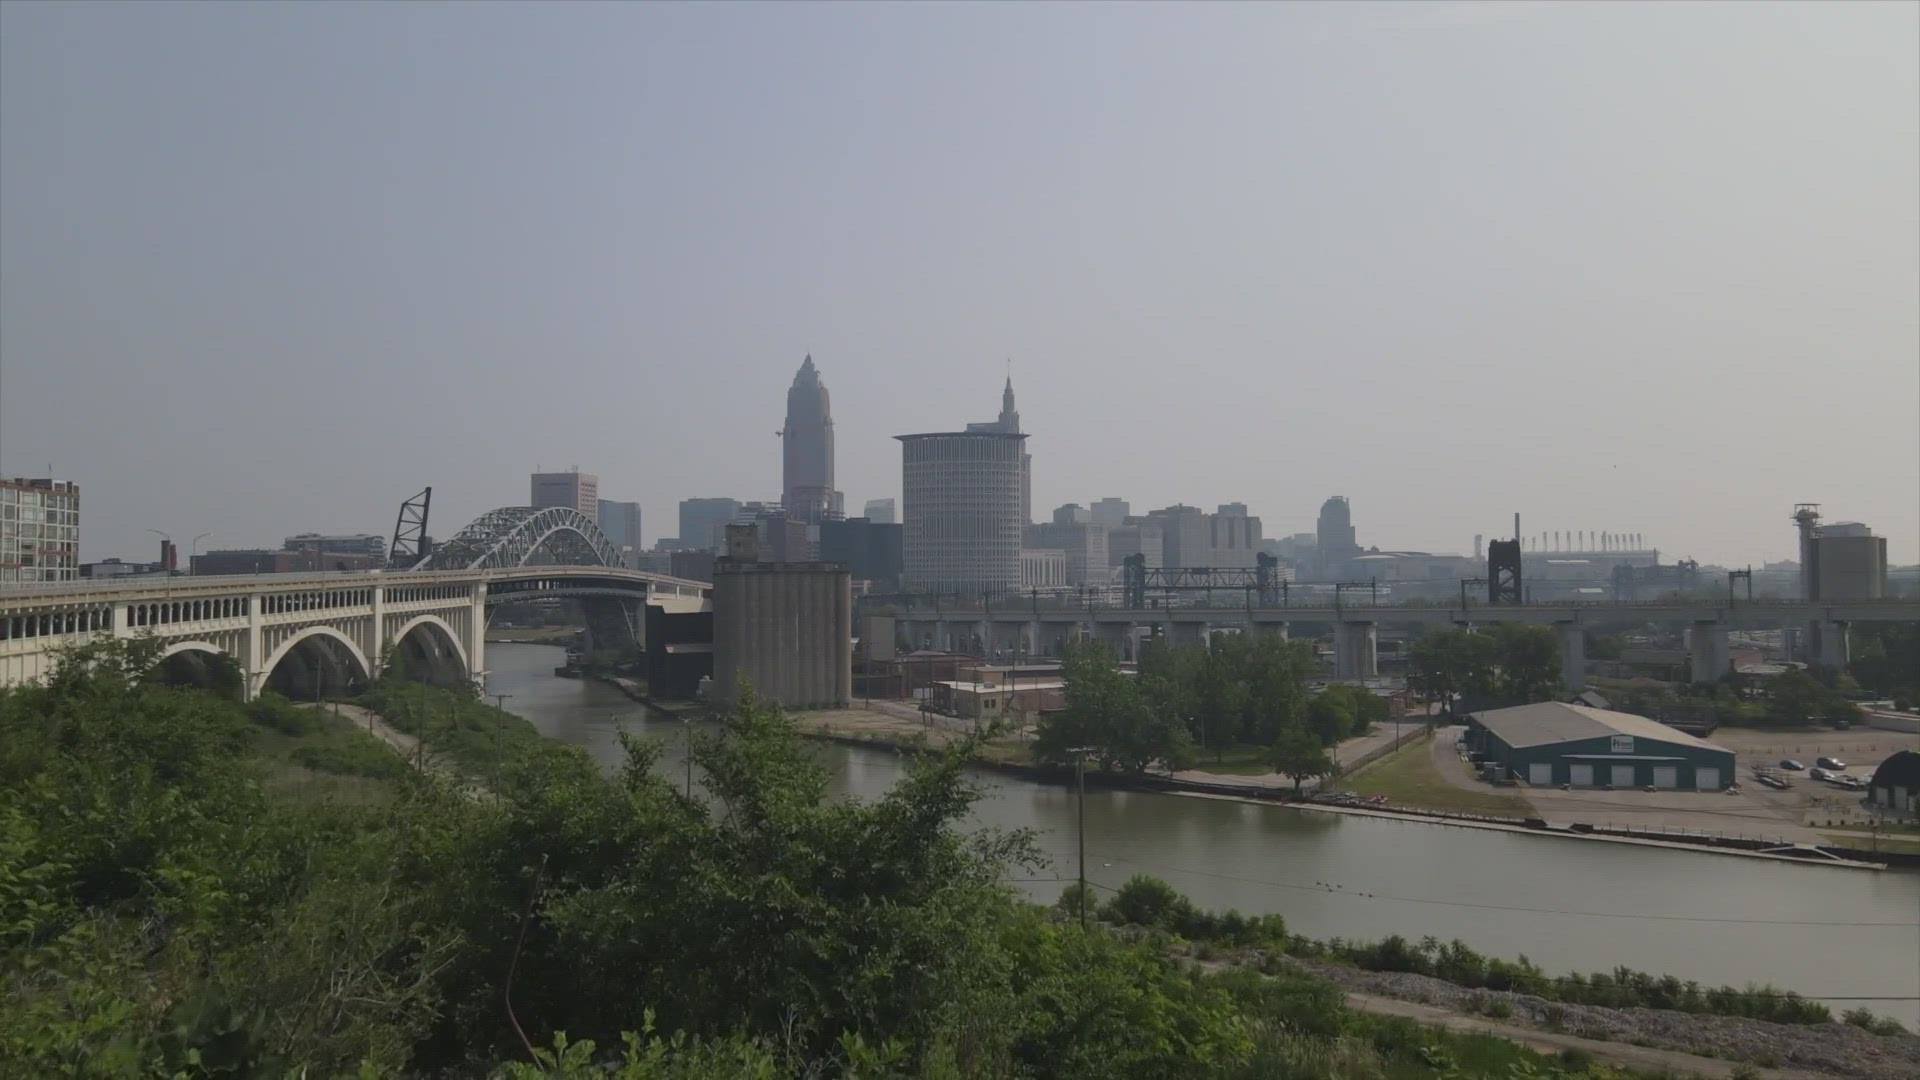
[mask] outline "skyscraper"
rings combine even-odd
[[[793,520],[812,525],[839,515],[840,496],[834,489],[834,443],[829,394],[808,354],[788,390],[785,426],[781,433],[783,441],[783,476],[782,503]]]
[[[1319,558],[1326,564],[1339,563],[1358,554],[1360,549],[1356,541],[1356,533],[1351,521],[1350,506],[1345,496],[1335,495],[1324,501],[1317,520],[1317,543]]]
[[[1025,451],[1010,380],[1003,393],[1003,407],[997,421],[967,424],[966,431],[895,436],[903,443],[903,585],[909,588],[970,592],[1015,590],[1020,587],[1022,528],[1030,519],[1030,456]]]
[[[868,500],[865,504],[864,515],[869,521],[878,524],[896,524],[896,504],[892,497]]]
[[[565,472],[532,474],[530,505],[537,508],[554,507],[569,507],[590,518],[598,520],[597,475],[583,472],[576,468]]]
[[[1020,434],[1020,418],[1015,403],[1015,398],[1009,375],[1004,385],[1002,408],[996,420],[992,422],[967,424],[967,433],[987,433]],[[1020,522],[1023,526],[1032,522],[1031,505],[1031,455],[1022,451],[1021,463]]]
[[[616,546],[638,550],[642,548],[642,509],[637,502],[603,500],[599,502],[599,524],[603,532]]]
[[[716,549],[720,543],[715,531],[734,518],[741,510],[741,501],[726,497],[697,497],[682,500],[679,504],[679,538],[682,545],[690,549]]]

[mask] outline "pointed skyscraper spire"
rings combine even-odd
[[[1003,402],[998,421],[1001,430],[1010,433],[1019,433],[1019,415],[1016,408],[1014,392],[1009,374],[1006,380],[1003,392]]]

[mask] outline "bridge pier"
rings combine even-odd
[[[1585,689],[1586,663],[1586,635],[1583,626],[1577,622],[1563,622],[1556,625],[1560,639],[1562,667],[1562,680],[1568,692],[1577,694]]]
[[[1377,677],[1377,636],[1375,624],[1370,621],[1341,621],[1334,624],[1335,675],[1337,679],[1354,680]]]
[[[1691,662],[1691,681],[1696,684],[1708,684],[1716,682],[1730,669],[1728,638],[1726,628],[1720,622],[1707,620],[1692,622],[1687,631],[1687,641]]]
[[[1028,657],[1041,656],[1042,625],[1038,619],[1028,621],[1025,628],[1025,653]]]
[[[1839,621],[1820,620],[1810,624],[1812,641],[1809,653],[1822,666],[1844,671],[1850,659],[1848,634],[1849,628],[1847,623]]]

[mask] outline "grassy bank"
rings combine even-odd
[[[297,705],[275,694],[266,694],[245,707],[253,723],[248,751],[267,788],[303,799],[364,805],[380,803],[392,798],[394,781],[406,775],[409,767],[389,745],[345,719],[319,708]]]
[[[1525,817],[1531,814],[1531,808],[1523,798],[1489,789],[1484,791],[1464,789],[1447,782],[1432,759],[1432,742],[1422,740],[1403,747],[1339,781],[1339,787],[1365,795],[1384,795],[1398,805],[1434,810],[1503,816]]]
[[[393,728],[419,739],[431,755],[442,756],[476,778],[495,776],[505,763],[535,754],[547,743],[526,720],[479,700],[471,692],[404,683],[376,687],[363,696],[359,703],[383,717]]]

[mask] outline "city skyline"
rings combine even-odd
[[[151,558],[154,528],[224,547],[262,547],[301,530],[388,532],[400,500],[431,482],[436,536],[524,495],[537,463],[578,462],[660,528],[686,496],[775,497],[781,474],[773,439],[793,353],[812,351],[833,373],[838,486],[852,503],[901,494],[894,434],[956,426],[1012,358],[1035,442],[1034,508],[1121,494],[1139,509],[1245,501],[1274,537],[1308,531],[1330,492],[1351,497],[1365,544],[1464,553],[1511,521],[1642,532],[1669,557],[1754,565],[1793,557],[1790,505],[1809,500],[1888,537],[1892,563],[1920,561],[1920,312],[1916,312],[1916,14],[1910,6],[1543,8],[1444,25],[1368,5],[1081,14],[1052,9],[586,8],[557,23],[505,4],[448,23],[427,10],[292,6],[227,20],[213,7],[11,4],[0,17],[0,475],[71,479],[85,491],[80,557]],[[1809,77],[1775,79],[1781,54]]]

